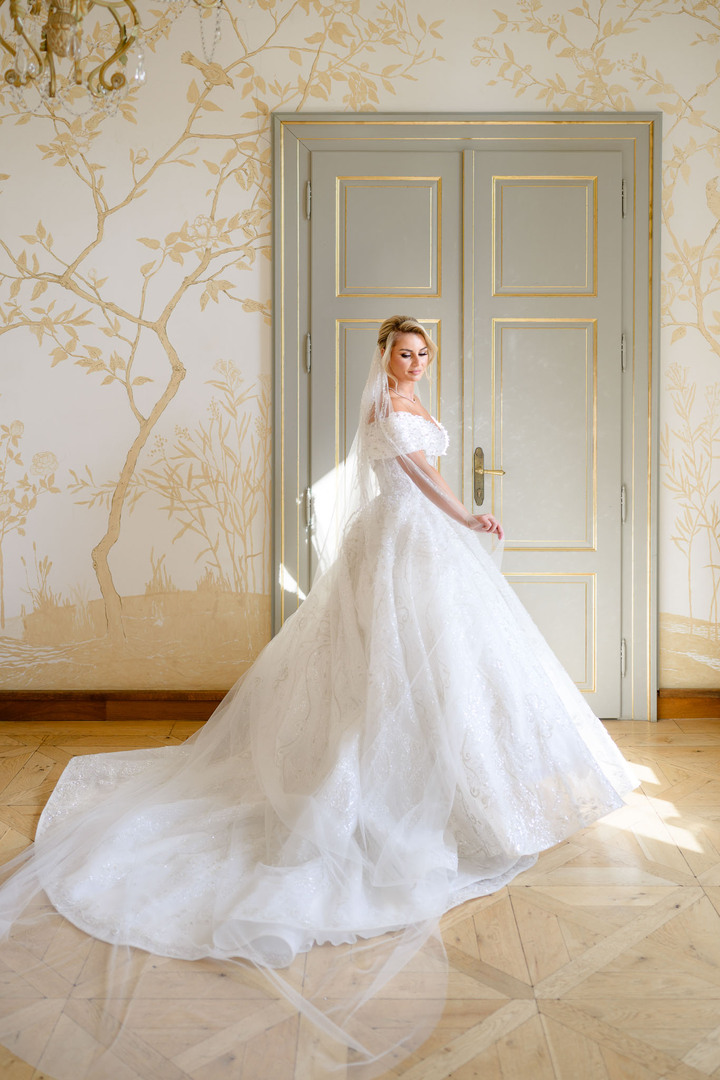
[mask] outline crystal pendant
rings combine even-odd
[[[131,85],[136,86],[142,86],[146,80],[146,72],[144,64],[144,51],[142,47],[138,47],[131,61],[131,71],[129,80]]]
[[[69,54],[72,59],[75,60],[79,57],[82,43],[82,32],[80,28],[76,27],[71,36],[69,46]]]

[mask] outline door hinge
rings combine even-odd
[[[627,515],[627,489],[625,483],[621,484],[620,495],[621,522],[625,523]]]
[[[627,189],[626,182],[623,178],[621,181],[621,214],[623,218],[626,216],[627,210]]]
[[[627,673],[627,652],[626,639],[622,637],[620,645],[620,655],[621,677],[625,677]]]
[[[309,221],[311,217],[311,206],[312,198],[311,183],[309,180],[306,182],[305,195],[305,209],[306,217]]]
[[[311,370],[312,356],[312,346],[310,333],[306,333],[305,346],[305,371],[309,374]]]
[[[303,496],[303,501],[304,519],[306,527],[311,531],[313,527],[313,520],[314,512],[313,497],[311,487],[308,486],[305,490]]]
[[[626,334],[622,332],[620,342],[621,370],[621,371],[625,371],[627,366],[626,343]]]

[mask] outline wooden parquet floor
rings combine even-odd
[[[443,934],[452,970],[444,1015],[419,1052],[384,1076],[389,1080],[720,1080],[720,721],[693,720],[650,723],[610,722],[607,727],[643,781],[627,806],[540,856],[538,864],[496,895],[458,907],[443,920]],[[0,726],[0,860],[8,859],[31,841],[39,813],[68,759],[78,754],[181,742],[198,724],[127,721],[114,723],[6,723]],[[143,1080],[173,1073],[202,1080],[209,1075],[235,1080],[315,1080],[312,1037],[286,1010],[266,1005],[239,1020],[229,1016],[221,1037],[189,1036],[181,1044],[158,1036],[153,1053],[162,1055],[163,1070],[137,1072]],[[53,1080],[1,1048],[1,1080]]]

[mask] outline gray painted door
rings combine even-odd
[[[310,479],[318,491],[324,477],[325,499],[316,501],[316,517],[328,511],[327,483],[350,444],[378,325],[389,313],[406,312],[422,320],[442,349],[425,401],[450,430],[452,448],[442,471],[471,508],[480,509],[475,449],[484,450],[486,468],[505,471],[486,474],[483,507],[503,518],[507,534],[504,572],[595,711],[604,716],[620,715],[620,494],[621,154],[552,151],[386,152],[347,150],[312,155],[311,274],[312,376],[310,402]]]
[[[465,160],[473,198],[473,354],[470,428],[487,461],[505,474],[487,477],[484,507],[503,519],[507,538],[502,569],[594,711],[607,718],[620,715],[621,667],[621,494],[622,173],[620,153],[547,151],[474,153]],[[475,484],[464,493],[468,502],[476,497]]]

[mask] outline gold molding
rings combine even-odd
[[[644,119],[625,119],[625,114],[619,112],[616,119],[603,119],[601,114],[585,113],[581,118],[573,117],[523,120],[478,118],[467,118],[455,120],[451,118],[435,119],[390,119],[376,113],[365,113],[362,118],[355,121],[366,129],[368,125],[381,127],[404,126],[449,127],[467,126],[478,127],[490,127],[494,126],[515,127],[569,126],[579,124],[598,126],[652,126],[654,120]],[[283,127],[337,125],[339,119],[345,123],[351,122],[345,114],[333,119],[295,117],[281,120]],[[363,136],[365,140],[373,136]]]
[[[520,543],[506,546],[505,551],[576,551],[597,552],[597,525],[598,521],[597,498],[597,378],[598,374],[597,337],[597,319],[593,317],[548,317],[530,318],[518,316],[491,318],[491,427],[492,468],[502,467],[503,460],[502,449],[503,374],[502,369],[502,330],[511,327],[522,329],[526,325],[540,325],[548,328],[562,324],[574,326],[579,329],[591,330],[592,370],[592,389],[591,406],[592,439],[587,439],[587,380],[588,376],[587,333],[586,338],[585,370],[586,386],[586,445],[591,445],[592,460],[590,493],[586,490],[586,536],[590,537],[584,544],[560,545]],[[500,412],[499,435],[501,445],[499,456],[496,452],[498,428],[496,403],[498,399],[496,373],[498,366],[498,336],[496,332],[498,325],[500,330],[500,358],[499,368],[500,390]],[[491,513],[495,514],[495,485],[497,477],[492,477]],[[501,486],[499,518],[503,518],[503,499]],[[588,493],[591,501],[588,523]],[[587,465],[585,473],[587,486]]]
[[[555,579],[555,584],[563,579],[581,578],[585,579],[585,643],[584,647],[585,663],[585,682],[589,681],[592,685],[584,687],[578,686],[579,691],[588,694],[595,693],[597,689],[597,577],[596,571],[556,571],[511,571],[503,572],[505,578],[521,579],[525,578],[536,579],[535,584],[552,583],[551,579]],[[591,617],[588,619],[588,585],[590,585],[591,607]],[[590,627],[592,632],[592,648],[588,648],[588,631]],[[588,656],[590,660],[591,677],[588,681]]]
[[[404,298],[440,298],[442,294],[442,176],[406,175],[388,175],[379,176],[375,175],[339,175],[335,177],[336,193],[335,293],[336,299],[357,298],[387,299]],[[347,282],[347,200],[348,184],[341,187],[345,194],[342,230],[340,221],[341,183],[349,180],[368,181],[429,181],[428,189],[431,199],[431,224],[429,282],[427,289],[431,289],[433,273],[432,262],[432,212],[434,208],[434,216],[436,240],[436,257],[437,279],[435,292],[428,291],[419,286],[398,286],[401,291],[404,287],[410,291],[372,292],[349,291],[345,284],[345,292],[341,290],[340,280],[341,276],[340,266],[342,260],[344,281]],[[357,187],[380,187],[384,185],[358,182]],[[343,240],[343,260],[340,256],[340,238],[342,234]],[[406,186],[421,189],[422,185],[418,183]],[[433,190],[431,184],[435,184],[435,198],[433,207]]]
[[[531,298],[580,296],[585,298],[598,297],[598,175],[543,174],[537,175],[519,175],[503,174],[492,177],[492,245],[491,268],[491,296],[496,297],[524,297]],[[592,237],[592,289],[583,291],[570,285],[517,287],[515,292],[497,285],[497,256],[499,250],[500,278],[502,282],[503,249],[502,238],[504,217],[503,206],[505,186],[497,183],[508,180],[540,181],[585,181],[584,185],[574,184],[516,184],[511,187],[542,188],[575,187],[585,191],[585,229],[586,247],[585,274],[587,287],[588,267],[587,255]],[[590,218],[588,202],[588,191],[592,191],[592,233],[590,229]],[[498,187],[499,186],[500,205],[498,213]],[[498,228],[501,236],[498,248]]]
[[[285,293],[284,286],[280,291],[280,317],[281,321],[280,340],[280,484],[281,491],[280,504],[280,553],[279,566],[283,567],[285,563],[285,424]],[[285,279],[285,200],[282,198],[280,210],[280,269],[281,281],[284,285]],[[280,186],[283,193],[285,189],[285,141],[283,137],[280,141]],[[280,624],[285,622],[285,590],[281,586],[279,590],[280,614]],[[273,566],[272,589],[277,588]],[[295,299],[299,304],[299,296]]]
[[[657,618],[657,613],[652,610],[652,508],[653,415],[652,406],[652,386],[654,345],[653,334],[653,242],[654,207],[653,201],[654,187],[654,126],[650,126],[649,135],[649,216],[648,259],[648,424],[647,447],[647,512],[646,527],[647,595],[647,703],[648,715],[652,714],[651,690],[652,682],[652,664],[653,658],[651,653],[653,617]],[[634,366],[633,368],[633,403],[634,401]],[[634,492],[631,506],[634,510]],[[633,245],[636,230],[633,228]],[[633,428],[635,414],[633,409]],[[635,169],[634,178],[638,175]]]

